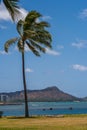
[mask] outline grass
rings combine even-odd
[[[4,117],[0,119],[0,130],[87,130],[87,115],[66,115],[58,117],[56,116],[52,117],[48,117],[44,116],[40,117],[36,116],[38,117],[25,118],[21,117]]]

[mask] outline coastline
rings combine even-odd
[[[0,106],[11,105],[22,105],[24,103],[0,103]]]

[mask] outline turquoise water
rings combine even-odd
[[[29,104],[28,102],[29,110],[30,115],[51,115],[66,114],[87,114],[87,102],[30,102]],[[17,116],[24,115],[24,103],[20,105],[8,105],[0,106],[0,111],[3,111],[4,112],[4,116]]]

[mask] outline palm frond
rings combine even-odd
[[[24,22],[21,20],[19,20],[17,24],[17,30],[21,37],[23,36],[23,26]]]
[[[44,53],[46,52],[45,48],[40,45],[36,42],[31,39],[30,40],[30,41],[32,45],[33,46],[39,50],[40,51]]]
[[[48,31],[44,30],[36,31],[30,30],[26,30],[24,33],[24,37],[27,37],[25,38],[29,40],[30,39],[31,39],[37,42],[44,44],[45,41],[46,46],[51,47],[49,48],[53,47],[51,45],[52,39],[51,35]]]
[[[37,31],[35,35],[29,35],[31,36],[27,38],[30,39],[31,39],[36,42],[40,44],[42,44],[50,48],[52,48],[51,42],[52,42],[51,34],[49,32],[45,31],[38,31],[38,33]]]
[[[50,24],[49,23],[44,21],[36,23],[38,22],[34,21],[32,22],[30,21],[26,22],[24,22],[24,26],[23,27],[25,31],[28,30],[34,30],[38,31],[41,30],[45,30],[45,27],[50,27]]]
[[[40,54],[36,49],[35,47],[31,45],[26,41],[26,43],[29,48],[36,56],[40,56]]]
[[[33,22],[38,18],[42,16],[39,12],[35,11],[30,11],[26,17],[25,20],[25,22],[30,23],[28,22],[32,23]]]
[[[40,22],[37,23],[36,20],[36,18],[41,16],[41,14],[35,11],[30,11],[32,12],[29,12],[24,21],[20,20],[17,24],[17,30],[21,37],[20,38],[19,40],[18,38],[12,39],[7,41],[5,45],[5,51],[9,52],[8,51],[8,49],[10,45],[14,42],[18,41],[18,43],[17,43],[19,51],[23,52],[24,50],[24,44],[28,44],[27,45],[32,52],[37,56],[40,56],[40,52],[46,53],[44,52],[46,51],[45,48],[46,47],[52,48],[51,41],[52,43],[52,37],[50,33],[46,30],[46,27],[49,27],[49,23],[44,21]]]
[[[6,42],[4,46],[5,51],[8,52],[8,50],[9,46],[16,42],[18,40],[17,36],[16,38],[13,38],[7,41]]]
[[[51,35],[48,31],[44,30],[40,30],[42,31],[37,31],[37,33],[39,36],[40,37],[44,39],[49,40],[49,42],[52,42],[52,36]]]
[[[8,11],[11,16],[12,20],[15,21],[17,19],[21,12],[20,13],[18,4],[19,0],[3,0],[3,2],[6,7]]]
[[[52,46],[50,42],[48,40],[39,38],[34,40],[36,41],[34,42],[38,42],[38,44],[41,44],[49,48],[52,48]]]
[[[26,17],[25,19],[24,28],[25,31],[31,29],[35,28],[34,25],[36,21],[37,18],[41,17],[41,14],[39,12],[35,11],[30,11]]]
[[[42,21],[41,22],[35,23],[35,27],[38,28],[50,27],[50,24],[48,22]]]
[[[25,39],[31,40],[32,38],[32,41],[36,42],[34,43],[39,43],[39,45],[42,44],[50,48],[52,48],[51,42],[52,42],[51,34],[49,32],[45,31],[40,31],[36,32],[31,30],[26,30],[28,31],[25,31],[23,36],[24,36]]]
[[[37,33],[35,31],[31,30],[28,30],[24,31],[23,37],[25,37],[27,39],[31,38],[37,35]]]

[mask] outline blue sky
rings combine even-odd
[[[40,12],[43,16],[43,20],[48,21],[51,25],[52,26],[48,29],[52,35],[52,40],[53,50],[48,50],[47,48],[47,54],[41,54],[43,55],[39,58],[35,56],[31,52],[26,49],[26,70],[27,88],[30,89],[42,89],[51,86],[56,86],[62,90],[66,92],[79,97],[83,97],[87,96],[87,0],[81,1],[83,0],[71,0],[73,1],[67,0],[54,0],[56,1],[50,0],[23,0],[18,4],[20,4],[22,13],[23,13],[24,17],[26,13],[27,12],[31,10],[36,10]],[[11,20],[2,3],[0,6],[0,92],[5,92],[21,90],[23,89],[22,78],[21,58],[21,54],[17,50],[16,45],[10,47],[9,52],[7,55],[4,51],[4,44],[8,39],[13,37],[18,36],[15,25]]]

